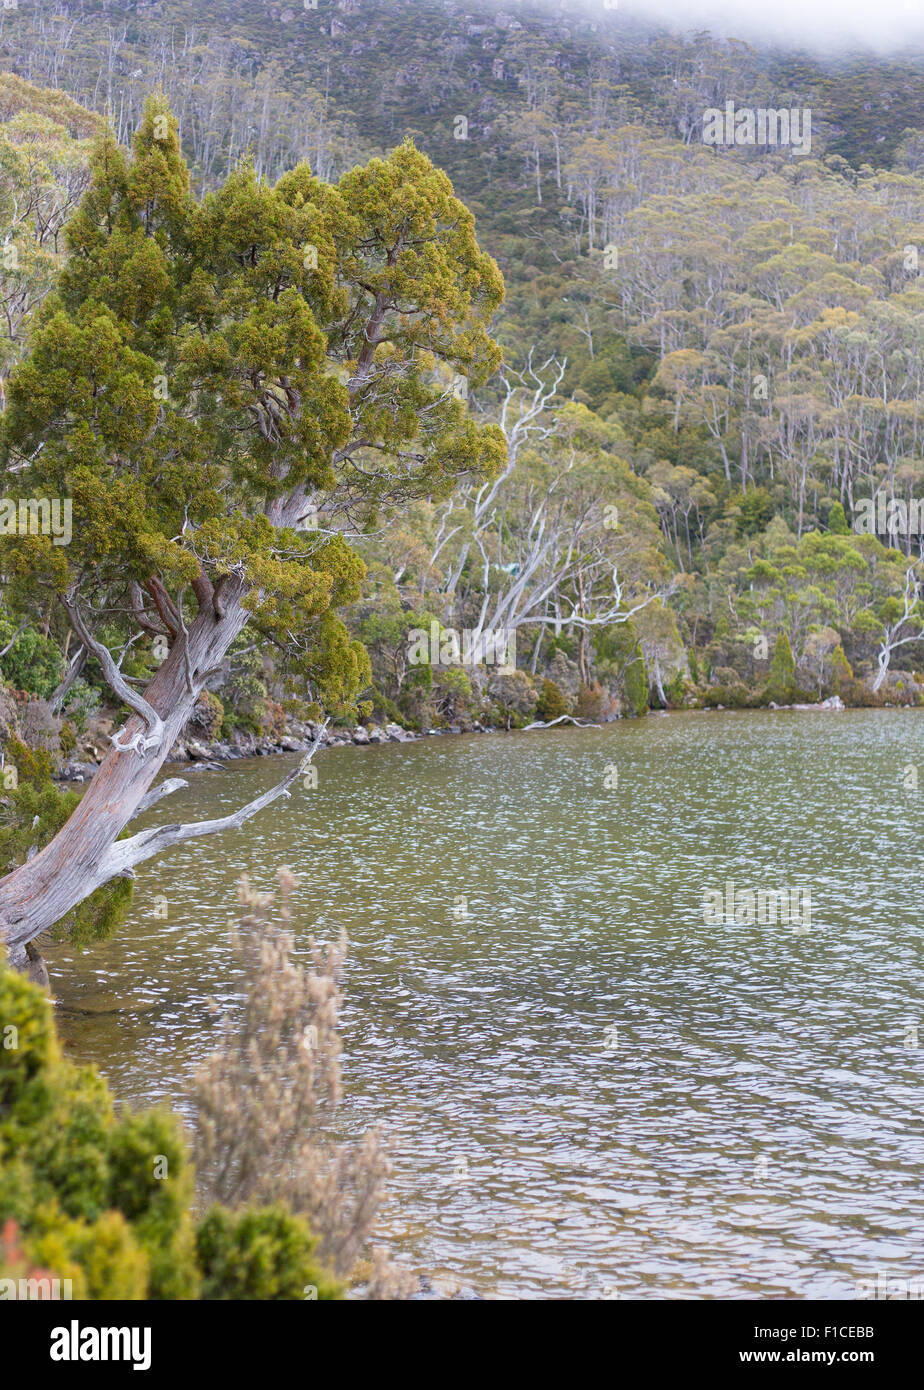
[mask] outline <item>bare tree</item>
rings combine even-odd
[[[539,629],[532,662],[535,671],[542,632],[578,629],[585,635],[592,629],[626,622],[656,599],[673,593],[673,585],[631,580],[625,566],[636,544],[630,532],[608,525],[603,483],[591,488],[574,480],[579,451],[572,447],[545,480],[522,468],[524,448],[541,448],[560,435],[563,420],[553,407],[567,362],[551,357],[535,368],[530,355],[523,372],[504,375],[505,392],[498,418],[507,442],[507,465],[496,478],[457,496],[443,509],[430,562],[431,569],[455,536],[465,535],[448,570],[445,589],[456,598],[475,647],[486,633],[513,632],[529,626]],[[465,572],[472,574],[466,592],[458,592]]]
[[[877,657],[877,671],[872,688],[874,693],[879,690],[887,675],[893,652],[906,644],[921,641],[924,624],[921,599],[922,584],[917,564],[911,564],[906,571],[902,599],[892,601],[883,622],[883,630]]]
[[[471,530],[476,534],[487,520],[501,490],[513,474],[522,450],[527,443],[537,443],[555,434],[555,423],[547,417],[548,409],[557,394],[567,366],[567,360],[550,356],[538,367],[534,367],[532,349],[523,372],[507,369],[503,374],[504,395],[500,408],[498,422],[507,442],[507,463],[500,473],[474,489],[462,490],[449,503],[443,513],[429,567],[432,570],[444,548],[462,528],[458,525],[450,529],[448,523],[455,507],[469,509]],[[470,553],[473,540],[468,538],[461,546],[443,585],[447,592],[454,593]]]

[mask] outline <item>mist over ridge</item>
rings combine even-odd
[[[609,0],[583,0],[579,7],[588,13],[658,25],[677,33],[706,29],[718,37],[741,40],[758,45],[770,44],[784,48],[799,49],[830,57],[866,51],[895,57],[920,52],[924,43],[924,3],[920,0],[886,0],[874,7],[861,0],[819,0],[809,7],[800,0],[775,0],[772,5],[747,4],[740,0]],[[563,11],[573,7],[565,0]]]

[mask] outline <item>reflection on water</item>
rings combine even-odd
[[[48,952],[70,1054],[98,1063],[120,1098],[184,1104],[189,1075],[214,1043],[218,1013],[240,990],[226,929],[241,871],[268,885],[276,865],[288,862],[301,878],[295,899],[303,929],[329,936],[343,922],[351,939],[345,1010],[345,1130],[382,1125],[396,1166],[383,1228],[398,1255],[420,1272],[447,1271],[485,1295],[676,1297],[852,1297],[858,1278],[924,1276],[922,1157],[921,943],[920,794],[901,785],[909,764],[924,768],[924,712],[685,714],[589,729],[424,740],[413,745],[333,749],[318,758],[319,783],[230,834],[187,844],[139,870],[133,916],[118,938],[79,955],[60,947]],[[812,928],[705,924],[702,891],[730,880],[743,887],[811,886]],[[191,786],[148,814],[145,824],[226,813],[278,779],[288,761],[269,758],[190,778]]]

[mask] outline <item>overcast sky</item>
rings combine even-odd
[[[919,46],[924,36],[924,0],[766,0],[762,3],[745,0],[641,0],[618,0],[618,10],[623,13],[644,16],[678,28],[702,26],[724,36],[746,38],[775,38],[813,47],[838,48],[860,44],[882,50],[899,51],[904,44]],[[600,8],[604,8],[604,0],[595,0]]]

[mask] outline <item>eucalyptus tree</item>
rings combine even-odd
[[[908,644],[920,644],[924,635],[924,577],[921,561],[913,561],[905,566],[903,581],[899,593],[891,592],[882,601],[874,613],[879,625],[876,635],[878,648],[876,671],[872,686],[873,692],[878,692],[886,678],[894,653]]]
[[[8,370],[25,352],[30,316],[53,287],[62,246],[62,229],[88,186],[90,141],[88,134],[72,134],[74,122],[82,133],[95,119],[71,102],[56,103],[48,93],[7,75],[0,82],[0,102],[14,113],[0,125],[0,409]]]
[[[533,642],[532,667],[534,671],[543,633],[578,632],[586,666],[587,638],[594,630],[627,623],[642,608],[673,591],[648,482],[636,476],[616,450],[625,442],[620,430],[578,403],[546,403],[540,416],[530,414],[541,398],[537,389],[516,418],[518,423],[530,419],[530,432],[521,436],[514,466],[509,466],[465,521],[464,561],[453,568],[455,601],[460,618],[473,634],[528,631]],[[504,425],[509,440],[513,426]]]

